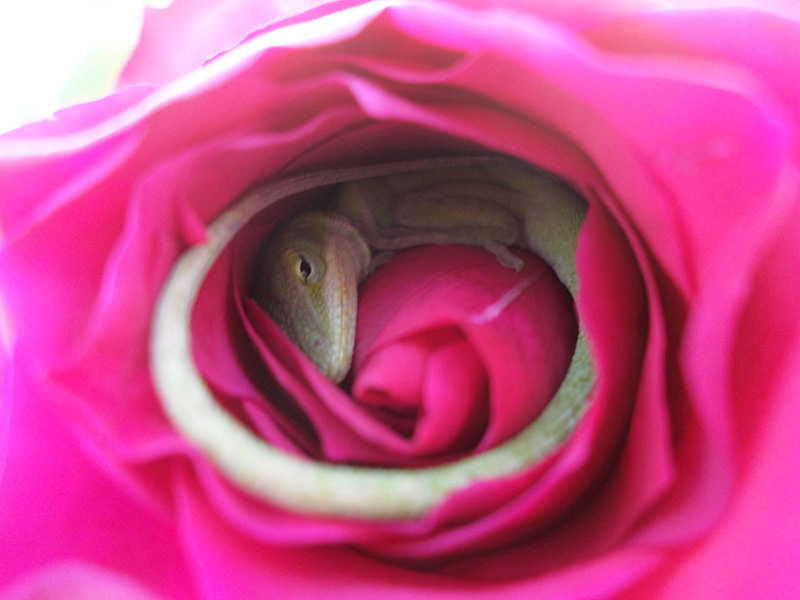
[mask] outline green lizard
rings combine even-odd
[[[264,269],[257,292],[258,301],[287,335],[316,365],[322,373],[337,383],[344,379],[350,368],[355,336],[357,308],[357,285],[371,270],[372,250],[394,250],[425,244],[464,244],[481,246],[494,253],[502,264],[519,271],[523,262],[509,252],[508,246],[524,244],[523,221],[510,209],[513,202],[524,203],[521,192],[494,182],[479,168],[468,170],[450,169],[436,172],[436,180],[414,174],[402,174],[345,183],[339,190],[332,210],[303,213],[281,226],[267,247],[262,259]],[[385,259],[379,254],[375,261],[379,263]]]
[[[325,316],[327,329],[335,338],[354,324],[357,283],[369,270],[371,249],[391,249],[425,243],[464,243],[485,246],[510,268],[520,267],[507,248],[516,245],[529,249],[548,262],[575,298],[579,292],[575,261],[577,237],[586,212],[586,202],[558,180],[511,159],[497,156],[468,156],[412,161],[318,172],[277,180],[255,189],[236,202],[209,227],[207,242],[187,250],[175,265],[160,294],[152,325],[150,363],[155,387],[171,423],[231,480],[252,494],[290,510],[327,516],[372,519],[404,519],[421,517],[452,494],[474,482],[506,477],[524,471],[558,447],[570,434],[587,407],[594,378],[586,336],[580,318],[578,338],[573,358],[560,388],[540,416],[517,436],[488,451],[446,464],[417,469],[368,468],[317,462],[285,453],[264,441],[241,423],[215,399],[191,356],[191,310],[206,274],[232,238],[254,216],[274,202],[308,190],[342,186],[332,210],[308,213],[275,235],[290,242],[281,250],[270,249],[285,270],[278,280],[296,278],[304,292],[287,288],[289,300],[282,310],[303,322],[307,306]],[[334,378],[341,377],[349,361],[349,342],[334,341],[346,350],[326,353],[321,367]],[[352,307],[341,310],[329,294],[312,290],[332,289],[349,299]],[[265,281],[260,292],[272,293]],[[301,324],[295,328],[303,333],[310,328]]]

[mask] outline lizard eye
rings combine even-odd
[[[308,280],[312,273],[312,266],[305,257],[301,255],[298,261],[298,272],[300,276],[304,281],[308,281]]]
[[[289,258],[293,267],[296,277],[304,284],[318,283],[325,271],[324,264],[316,257],[306,254],[292,252]]]

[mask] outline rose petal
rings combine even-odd
[[[618,17],[601,26],[586,32],[587,38],[603,50],[642,58],[651,55],[668,56],[675,60],[717,61],[727,69],[740,72],[742,77],[758,77],[758,84],[767,88],[778,98],[786,110],[796,115],[800,109],[800,97],[791,68],[784,57],[796,56],[800,49],[796,21],[780,16],[780,8],[766,3],[754,4],[755,10],[744,11],[733,7],[695,9],[689,14],[682,10]],[[753,52],[748,44],[742,42],[746,40],[757,40],[758,52]]]
[[[0,592],[0,597],[4,600],[46,600],[64,598],[72,600],[95,600],[102,597],[123,600],[156,600],[160,597],[143,588],[140,583],[121,574],[106,571],[82,562],[77,561],[60,564],[43,569],[32,574],[21,581],[15,582],[11,588]]]
[[[800,370],[793,366],[800,363],[800,346],[795,338],[793,349],[786,354],[790,361],[770,396],[771,401],[759,406],[758,430],[753,432],[743,453],[743,464],[733,493],[734,499],[716,529],[700,544],[679,549],[674,564],[666,566],[655,576],[634,587],[626,597],[635,598],[650,596],[669,598],[683,598],[696,593],[704,597],[722,596],[741,599],[754,597],[787,598],[793,595],[800,581],[795,566],[800,555],[800,522],[796,508],[796,499],[800,493],[800,468],[796,459],[800,450],[800,429],[796,415],[796,401],[800,392]],[[753,410],[747,410],[750,419]]]
[[[203,61],[222,49],[237,43],[256,26],[279,18],[284,11],[279,3],[267,0],[246,2],[238,1],[221,2],[217,0],[174,0],[165,8],[146,7],[143,27],[138,44],[120,76],[119,83],[120,89],[143,83],[152,84],[162,84],[167,83],[200,67]]]
[[[156,468],[151,471],[151,484],[157,483],[164,503],[157,503],[116,469],[110,456],[102,457],[89,443],[79,444],[70,425],[53,406],[54,393],[24,367],[24,358],[20,357],[12,365],[14,376],[3,399],[4,422],[8,417],[8,425],[0,507],[0,526],[3,542],[0,546],[0,585],[7,584],[20,574],[66,558],[110,570],[134,579],[142,585],[168,597],[179,596],[193,585],[182,554],[174,550],[178,543],[171,514],[167,473]],[[115,582],[102,577],[97,583],[106,589]],[[77,574],[94,575],[79,568]],[[125,588],[130,583],[117,581]]]
[[[203,574],[204,591],[209,597],[220,598],[259,597],[265,588],[272,594],[307,597],[329,593],[331,589],[347,588],[348,597],[368,599],[382,594],[397,598],[417,598],[421,595],[440,595],[444,593],[461,598],[491,598],[514,599],[527,596],[553,600],[595,593],[611,595],[653,567],[655,557],[646,551],[635,549],[608,555],[596,561],[588,561],[573,568],[520,580],[486,579],[471,561],[472,572],[434,572],[391,564],[374,559],[345,547],[290,547],[265,545],[234,533],[205,503],[199,501],[202,496],[187,481],[179,496],[181,520],[180,524],[190,559]],[[516,549],[504,558],[509,565],[520,565],[537,556],[523,548]],[[309,565],[313,565],[313,576],[309,576]],[[229,585],[234,578],[237,586]]]
[[[390,352],[392,343],[414,338],[438,348],[434,334],[459,329],[458,335],[474,349],[486,375],[489,404],[477,412],[488,416],[487,429],[479,448],[491,447],[516,433],[536,416],[554,393],[566,370],[572,349],[569,342],[575,334],[569,313],[562,309],[568,301],[553,276],[544,272],[541,262],[533,260],[519,275],[499,264],[493,256],[481,249],[442,246],[411,251],[396,257],[374,274],[361,289],[356,349],[354,355],[354,390],[357,400],[361,368],[369,370],[373,354]],[[418,408],[429,415],[437,413],[432,403],[445,403],[434,396],[422,396]],[[421,386],[424,394],[434,392],[428,381],[435,378],[426,365]],[[469,399],[464,409],[452,404],[450,410],[463,414],[472,412]],[[414,373],[405,373],[410,380]],[[490,310],[497,307],[498,315]]]

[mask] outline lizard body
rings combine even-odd
[[[347,182],[340,187],[331,210],[302,213],[281,226],[268,245],[262,259],[264,267],[257,292],[257,300],[284,332],[328,378],[337,383],[344,379],[350,369],[355,337],[359,282],[371,271],[370,260],[383,261],[381,255],[375,256],[371,251],[390,251],[426,244],[460,244],[481,246],[494,253],[502,264],[519,272],[523,262],[509,252],[509,246],[524,245],[524,215],[514,212],[514,201],[520,208],[525,200],[520,192],[491,180],[473,169],[470,173],[442,171],[436,180],[414,174],[405,174]],[[463,181],[464,176],[472,176],[472,181]]]
[[[586,410],[595,379],[589,347],[581,319],[573,358],[562,384],[541,415],[516,436],[487,451],[452,462],[418,469],[359,467],[319,462],[289,454],[269,444],[242,424],[219,403],[198,370],[191,351],[191,312],[204,279],[229,242],[253,217],[270,204],[308,190],[408,173],[408,178],[390,179],[391,197],[406,196],[420,189],[442,183],[441,173],[459,172],[470,185],[488,180],[520,193],[505,194],[501,205],[520,221],[521,243],[546,261],[575,298],[579,294],[575,259],[578,235],[586,212],[586,202],[559,181],[503,156],[465,156],[434,158],[315,172],[274,180],[252,190],[230,206],[209,226],[207,241],[186,250],[174,266],[163,287],[155,310],[151,334],[150,365],[156,390],[166,414],[176,428],[230,480],[253,495],[290,510],[332,517],[355,517],[363,519],[408,519],[422,517],[453,493],[479,481],[488,481],[520,474],[555,450],[572,432]],[[378,220],[380,210],[371,214]]]

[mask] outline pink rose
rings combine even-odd
[[[176,2],[170,9],[149,13],[141,44],[123,76],[123,91],[0,137],[0,313],[3,348],[0,436],[0,578],[5,598],[57,597],[192,598],[352,597],[581,598],[619,597],[788,598],[796,594],[800,536],[796,499],[800,493],[798,402],[800,390],[800,200],[797,75],[800,27],[792,13],[748,8],[680,10],[520,1],[303,2],[292,16],[261,1]],[[333,462],[416,468],[481,454],[506,442],[536,419],[568,366],[578,319],[586,331],[596,378],[585,413],[565,443],[527,470],[460,489],[423,516],[386,522],[288,511],[244,492],[168,420],[148,367],[152,320],[159,293],[181,253],[205,240],[206,228],[248,189],[292,174],[475,151],[506,154],[559,175],[589,202],[576,253],[580,290],[574,304],[542,260],[528,254],[519,276],[481,250],[453,246],[418,248],[396,256],[364,284],[352,387],[356,401],[324,379],[284,340],[251,297],[258,248],[278,218],[320,197],[312,191],[275,205],[248,225],[215,264],[199,293],[191,324],[195,361],[220,402],[254,433],[287,452]],[[488,327],[473,317],[511,289],[519,295]]]

